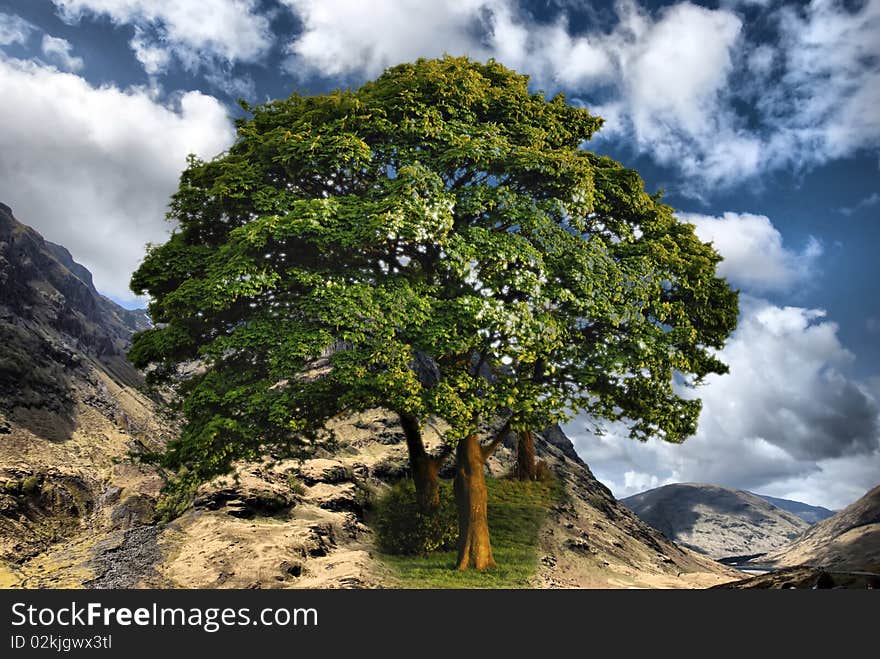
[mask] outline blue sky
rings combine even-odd
[[[170,228],[162,216],[188,151],[210,158],[231,144],[237,97],[257,102],[289,94],[358,85],[392,64],[445,53],[495,59],[532,77],[533,88],[565,94],[607,120],[591,147],[640,170],[650,190],[663,189],[670,204],[726,257],[720,269],[743,294],[741,325],[724,352],[732,371],[698,391],[706,403],[699,433],[682,447],[631,443],[613,426],[597,437],[582,418],[566,426],[582,456],[619,497],[674,480],[708,481],[834,507],[844,506],[880,480],[880,296],[876,293],[880,259],[880,0],[842,1],[726,0],[691,2],[524,0],[176,0],[0,0],[0,197],[20,219],[67,248],[93,272],[100,290],[128,306],[136,304],[126,286],[147,242],[161,242]]]

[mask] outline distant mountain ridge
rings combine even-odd
[[[810,524],[814,524],[835,515],[837,512],[823,507],[810,505],[802,502],[753,493],[757,496],[762,498],[780,509],[785,510],[799,517]]]
[[[621,502],[632,510],[644,521],[678,543],[717,559],[766,553],[786,544],[797,537],[809,527],[808,523],[799,517],[772,504],[763,498],[748,492],[699,483],[678,483],[664,486],[622,499]]]

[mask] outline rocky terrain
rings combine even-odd
[[[149,326],[145,312],[125,310],[97,293],[87,270],[73,260],[68,250],[44,240],[38,233],[15,220],[9,207],[0,203],[0,557],[7,559],[0,567],[0,584],[16,583],[9,566],[16,561],[25,561],[66,539],[99,530],[124,530],[152,519],[152,504],[162,483],[156,474],[129,462],[128,453],[159,446],[172,430],[158,418],[153,402],[136,391],[142,377],[124,358],[133,331]]]
[[[201,486],[192,508],[163,528],[150,523],[79,534],[9,568],[10,577],[23,587],[65,586],[72,587],[283,588],[395,587],[395,581],[378,556],[367,520],[368,503],[396,479],[406,476],[408,466],[403,435],[393,415],[379,409],[336,420],[339,451],[305,460],[282,460],[240,464],[234,474]],[[738,574],[692,551],[678,547],[617,503],[607,489],[595,480],[588,469],[538,434],[536,450],[563,483],[569,497],[553,509],[540,536],[539,567],[532,583],[538,588],[702,588],[732,580]],[[487,465],[491,474],[503,475],[513,466],[513,447],[503,446]],[[438,438],[429,436],[429,445],[437,445]]]
[[[678,543],[717,559],[762,554],[781,547],[797,537],[809,527],[808,523],[799,517],[773,505],[761,497],[747,492],[703,484],[685,483],[667,485],[620,500],[644,521]]]
[[[155,523],[155,508],[163,480],[155,470],[136,461],[138,452],[159,447],[173,435],[174,425],[138,387],[142,378],[123,358],[132,332],[149,322],[142,313],[125,311],[97,293],[86,270],[74,262],[69,253],[15,220],[7,206],[0,207],[0,557],[0,587],[320,588],[395,587],[394,578],[377,554],[369,524],[369,505],[390,483],[407,475],[406,445],[395,416],[378,409],[335,420],[338,448],[332,453],[320,451],[307,460],[272,460],[237,465],[235,473],[203,485],[185,514],[165,525]],[[679,547],[640,520],[593,477],[561,430],[555,428],[536,436],[536,451],[562,483],[566,496],[551,512],[540,535],[539,566],[533,581],[535,587],[660,588],[702,588],[736,579],[737,573],[695,552]],[[513,463],[512,446],[502,446],[487,466],[492,475],[504,475]],[[428,445],[437,445],[438,433],[427,432]]]

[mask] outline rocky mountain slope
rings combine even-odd
[[[760,563],[768,563],[778,567],[787,567],[805,565],[833,570],[863,570],[880,572],[880,484],[857,501],[833,516],[814,525],[792,542],[760,558]]]
[[[776,507],[791,513],[804,520],[809,524],[814,524],[835,515],[835,511],[819,506],[814,506],[801,502],[757,494],[755,495],[767,501]]]
[[[142,311],[127,311],[97,293],[87,270],[73,260],[67,249],[44,240],[36,231],[18,222],[7,205],[0,204],[0,556],[21,562],[65,539],[87,531],[129,527],[152,517],[151,504],[161,483],[156,475],[125,461],[130,451],[158,445],[169,431],[157,418],[152,402],[137,392],[142,377],[124,357],[133,331],[148,326],[148,319]],[[0,584],[9,579],[8,571],[0,566]]]
[[[786,544],[806,530],[810,525],[800,518],[771,504],[762,498],[747,492],[703,484],[684,483],[667,485],[620,500],[644,521],[678,543],[717,559],[766,553]]]
[[[289,588],[394,587],[394,579],[377,554],[366,511],[370,501],[407,472],[406,446],[396,418],[381,409],[335,420],[338,448],[332,453],[319,451],[308,460],[271,460],[237,465],[236,474],[203,485],[190,509],[167,525],[156,525],[154,510],[163,480],[154,470],[131,460],[143,448],[157,448],[173,434],[173,426],[137,388],[141,378],[123,358],[131,334],[146,319],[121,309],[95,292],[90,275],[64,251],[15,220],[6,206],[0,208],[0,465],[0,587],[174,587]],[[679,547],[640,520],[591,475],[559,428],[537,436],[536,449],[565,487],[566,498],[553,509],[541,534],[535,587],[704,587],[732,580],[737,573],[701,555]],[[493,475],[505,474],[513,463],[512,447],[503,446],[487,465]],[[427,433],[428,445],[439,442],[437,434]]]
[[[304,460],[281,460],[239,464],[235,474],[203,485],[189,511],[162,528],[151,523],[74,536],[11,568],[9,576],[25,587],[319,588],[396,587],[395,579],[378,556],[364,508],[395,479],[406,477],[408,465],[404,437],[394,415],[378,409],[335,421],[339,450]],[[699,588],[727,582],[739,574],[696,553],[675,545],[618,503],[581,462],[573,460],[539,434],[535,450],[563,483],[568,497],[553,509],[540,536],[539,565],[532,584],[540,588]],[[511,469],[514,459],[512,447],[502,446],[487,466],[491,475],[503,475]],[[437,436],[429,434],[427,444],[437,446]]]

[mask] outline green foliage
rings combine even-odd
[[[41,486],[39,477],[34,474],[23,479],[21,483],[21,492],[28,495],[34,495],[39,493]]]
[[[306,487],[294,474],[289,474],[287,478],[287,482],[289,487],[291,491],[295,496],[300,497],[304,496],[306,492]]]
[[[402,588],[528,588],[537,566],[539,532],[551,507],[563,498],[563,487],[553,479],[541,482],[535,482],[488,478],[488,517],[493,551],[498,567],[486,572],[454,570],[457,555],[455,551],[436,551],[426,555],[383,555],[382,559],[391,569]]]
[[[686,387],[727,369],[714,355],[736,324],[737,296],[714,272],[720,256],[654,196],[647,194],[637,173],[582,148],[602,122],[585,110],[528,90],[528,79],[496,63],[449,57],[396,66],[360,88],[316,96],[297,95],[250,108],[251,118],[239,120],[236,144],[212,161],[190,160],[168,212],[178,226],[167,244],[152,247],[131,282],[134,292],[151,296],[150,313],[157,327],[136,336],[130,356],[137,366],[152,366],[151,380],[176,383],[187,424],[159,461],[174,470],[184,464],[196,480],[228,470],[233,460],[329,440],[323,423],[336,413],[381,406],[422,419],[435,415],[449,424],[444,439],[452,444],[487,421],[510,414],[515,427],[546,427],[578,411],[628,423],[633,437],[681,441],[695,430],[701,402],[672,388],[675,377]],[[192,360],[204,368],[178,378],[177,365]],[[415,364],[428,360],[436,373],[427,379]]]
[[[192,504],[199,482],[187,473],[180,473],[166,481],[156,505],[156,518],[161,523],[168,523],[180,515]]]
[[[440,507],[435,513],[427,514],[420,510],[415,499],[415,490],[412,480],[406,479],[395,484],[376,504],[375,516],[373,522],[378,545],[383,552],[400,555],[423,555],[434,551],[451,549],[455,547],[458,535],[457,516],[450,485],[446,482],[441,480]]]

